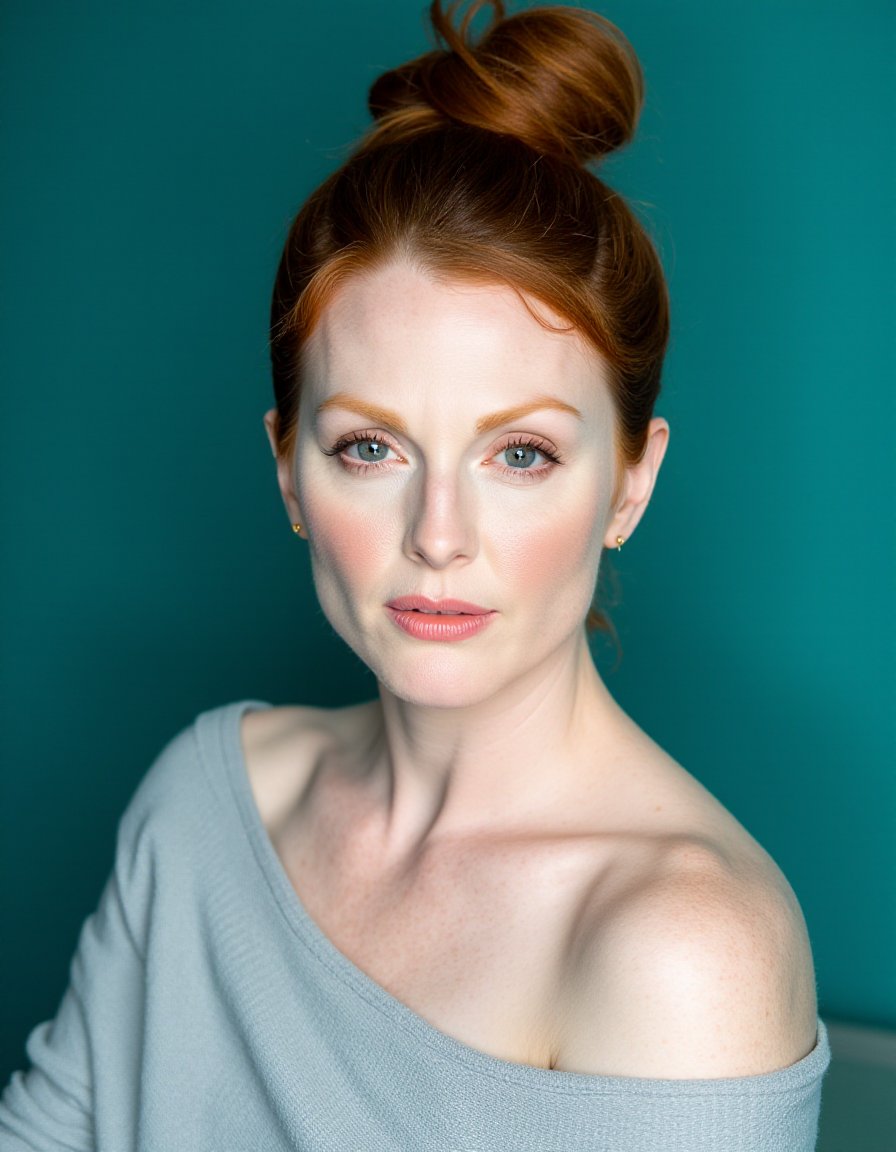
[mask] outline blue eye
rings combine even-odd
[[[495,467],[508,479],[518,482],[539,480],[547,477],[555,466],[562,463],[559,454],[554,446],[540,437],[517,435],[497,451]]]
[[[372,463],[385,459],[386,455],[389,450],[389,446],[380,441],[373,439],[355,441],[358,451],[358,455],[359,459],[365,462]]]
[[[517,444],[503,450],[504,454],[512,453],[510,458],[515,463],[521,465],[527,460],[531,463],[533,457],[538,455],[538,448],[534,448],[528,444]]]
[[[342,438],[329,449],[323,449],[326,456],[338,456],[344,467],[359,474],[372,473],[386,470],[384,466],[396,463],[389,456],[390,452],[397,453],[396,449],[381,436],[375,432],[354,432]]]

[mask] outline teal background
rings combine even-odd
[[[245,696],[336,705],[373,694],[370,675],[332,633],[316,606],[305,549],[288,530],[260,417],[270,402],[266,322],[272,278],[291,215],[366,125],[365,91],[378,72],[427,47],[420,0],[324,5],[278,0],[80,4],[5,0],[0,31],[0,206],[2,210],[0,692],[2,920],[0,1082],[22,1062],[26,1031],[56,1010],[79,929],[110,867],[115,825],[138,781],[164,743],[200,710]],[[605,177],[635,198],[664,255],[675,313],[660,411],[672,424],[671,446],[652,508],[617,562],[622,598],[613,611],[625,650],[620,664],[599,642],[594,648],[613,692],[637,720],[721,799],[782,866],[802,903],[814,947],[821,1013],[896,1027],[896,693],[894,425],[894,160],[896,9],[890,2],[736,2],[614,0],[599,7],[631,37],[647,74],[648,99],[637,144],[606,166]]]

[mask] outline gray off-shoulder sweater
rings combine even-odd
[[[822,1080],[831,1058],[826,1029],[819,1017],[816,1047],[799,1062],[778,1071],[740,1078],[673,1080],[590,1075],[543,1069],[494,1058],[440,1032],[377,984],[337,949],[304,910],[280,863],[255,806],[241,749],[239,723],[245,710],[270,705],[249,699],[206,712],[170,743],[147,773],[120,822],[114,866],[98,906],[82,928],[68,986],[54,1020],[36,1026],[26,1041],[31,1068],[15,1074],[0,1098],[1,1152],[98,1149],[104,1152],[356,1152],[397,1149],[419,1152],[807,1152],[815,1148]]]

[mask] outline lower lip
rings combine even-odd
[[[387,605],[387,610],[398,627],[410,635],[423,640],[447,642],[462,640],[480,632],[487,627],[497,613],[491,612],[474,615],[461,614],[455,615],[437,615],[405,610],[397,610]]]

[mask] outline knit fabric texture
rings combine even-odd
[[[263,701],[244,700],[205,712],[168,744],[142,780],[119,824],[114,865],[95,912],[83,924],[66,991],[54,1019],[34,1027],[27,1040],[28,1071],[16,1072],[0,1098],[1,1152],[166,1150],[172,1152],[368,1152],[377,1149],[438,1152],[806,1152],[815,1149],[823,1078],[831,1059],[827,1031],[819,1017],[815,1049],[794,1065],[768,1073],[738,1078],[674,1080],[592,1075],[545,1069],[491,1057],[439,1031],[365,974],[332,944],[304,909],[272,845],[255,804],[241,747],[239,722],[247,709],[271,707]]]

